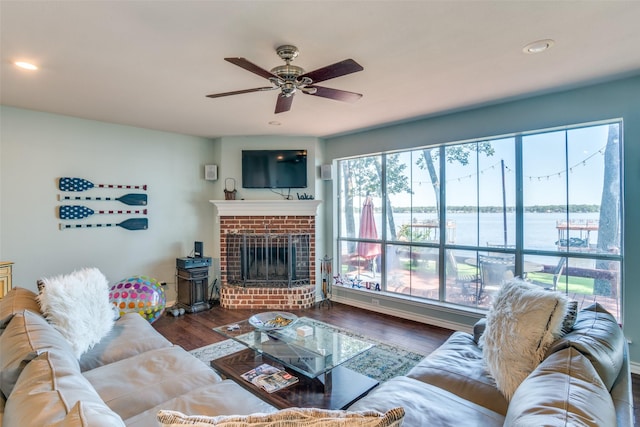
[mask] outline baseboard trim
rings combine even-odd
[[[456,331],[462,331],[472,333],[473,327],[465,324],[454,322],[445,321],[441,319],[429,316],[420,315],[390,308],[380,305],[369,304],[358,301],[352,299],[334,295],[331,300],[344,304],[375,312],[389,315],[405,319],[436,326]]]
[[[436,317],[421,315],[401,310],[390,308],[383,305],[377,305],[360,301],[334,293],[331,299],[339,303],[356,307],[367,310],[418,322],[458,331],[462,331],[472,333],[473,327],[466,324],[447,321]],[[630,361],[630,370],[632,374],[640,375],[640,363],[636,362]],[[384,299],[383,294],[379,294],[378,299]]]

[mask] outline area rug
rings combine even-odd
[[[426,356],[397,346],[393,346],[345,329],[314,320],[313,322],[328,328],[332,328],[348,335],[373,343],[374,347],[346,362],[343,366],[372,378],[382,383],[391,378],[405,374]],[[193,350],[189,353],[209,365],[209,361],[246,349],[247,347],[235,341],[229,339],[224,341],[213,344]]]

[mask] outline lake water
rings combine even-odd
[[[448,215],[448,220],[455,222],[455,228],[451,231],[455,234],[453,239],[455,244],[475,246],[474,245],[484,246],[488,243],[495,244],[503,244],[504,238],[503,213],[480,213],[481,230],[479,236],[477,228],[478,218],[476,214],[470,213],[453,213]],[[525,213],[524,244],[527,249],[548,250],[557,250],[556,242],[559,238],[556,226],[557,221],[565,219],[562,214],[554,213]],[[435,218],[428,214],[414,214],[400,213],[394,215],[395,223],[397,228],[404,224],[409,224],[414,220],[418,222]],[[515,213],[507,213],[507,245],[515,245]],[[571,220],[598,220],[599,213],[589,213],[587,214],[571,214]],[[381,214],[374,214],[379,236],[381,228]],[[597,240],[597,231],[590,231],[590,244],[595,244]],[[573,230],[570,237],[580,237],[579,232]],[[356,218],[356,230],[359,230],[358,218]]]

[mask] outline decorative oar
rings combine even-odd
[[[68,191],[73,192],[84,191],[93,188],[107,188],[130,189],[138,189],[147,190],[147,185],[124,185],[102,184],[95,184],[85,179],[79,178],[66,177],[62,177],[59,181],[59,189],[62,191]]]
[[[60,224],[60,229],[62,230],[66,229],[89,228],[101,228],[116,227],[116,226],[124,228],[128,230],[146,230],[148,227],[148,218],[131,218],[133,219],[128,219],[120,223],[91,224]]]
[[[59,207],[59,218],[67,220],[70,219],[79,219],[86,218],[92,215],[97,214],[147,214],[147,209],[139,210],[103,210],[95,211],[85,206],[75,205],[64,205]]]
[[[73,197],[69,196],[60,196],[60,200],[84,200],[107,201],[119,201],[125,204],[130,205],[147,205],[147,195],[143,194],[131,193],[117,198],[107,197],[83,197],[77,196]]]

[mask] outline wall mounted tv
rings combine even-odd
[[[307,150],[242,150],[242,188],[268,188],[272,189],[283,188],[307,188]]]

